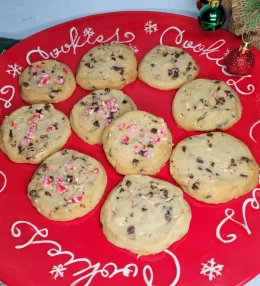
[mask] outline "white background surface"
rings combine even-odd
[[[22,39],[46,28],[65,21],[92,14],[115,11],[130,10],[151,10],[171,12],[185,15],[193,17],[197,17],[198,11],[196,5],[196,0],[45,0],[41,1],[35,0],[0,0],[0,37],[7,37],[19,39]],[[248,286],[260,286],[260,276],[259,276],[246,285]]]

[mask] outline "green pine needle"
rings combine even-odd
[[[243,17],[245,22],[248,22],[252,13],[257,10],[258,10],[258,13],[253,16],[248,24],[248,26],[249,30],[253,30],[257,28],[258,25],[260,25],[260,0],[245,0],[242,2],[243,6],[242,10],[244,11]]]

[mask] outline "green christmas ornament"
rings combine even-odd
[[[210,3],[202,7],[202,8],[199,13],[198,19],[200,27],[204,30],[207,31],[214,31],[222,27],[224,24],[226,20],[226,12],[222,5],[220,5],[220,1],[214,0],[209,2]]]

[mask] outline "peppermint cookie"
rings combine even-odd
[[[136,110],[136,106],[130,97],[129,97],[122,92],[118,90],[113,90],[106,88],[108,89],[94,91],[90,94],[81,100],[73,107],[70,118],[72,128],[75,132],[81,139],[87,143],[92,144],[102,144],[101,136],[105,127],[109,124],[116,118],[129,111]]]
[[[73,150],[67,150],[65,149],[56,153],[43,162],[32,178],[28,186],[27,194],[32,204],[42,215],[51,220],[62,221],[67,221],[84,216],[92,210],[99,202],[104,192],[106,186],[107,180],[106,172],[101,163],[91,157]]]
[[[36,164],[40,163],[49,156],[56,152],[64,146],[68,139],[71,133],[70,122],[66,115],[56,109],[50,104],[37,104],[29,106],[21,107],[5,118],[0,131],[0,149],[8,156],[11,161],[18,163],[27,163]]]
[[[176,47],[164,46],[156,46],[145,55],[140,64],[138,70],[138,78],[145,83],[150,86],[157,89],[163,90],[167,90],[176,89],[180,87],[185,83],[195,79],[199,72],[199,67],[191,56],[186,52],[181,49]]]
[[[173,243],[181,239],[188,231],[191,218],[191,212],[188,203],[184,200],[182,191],[170,183],[147,176],[134,175],[124,176],[123,181],[111,191],[102,208],[100,217],[104,234],[111,243],[119,247],[124,248],[134,253],[141,255],[146,255],[158,253],[166,249]]]
[[[259,168],[255,160],[247,146],[239,140],[227,134],[219,132],[215,132],[189,137],[178,144],[173,151],[170,162],[170,171],[172,176],[185,192],[194,198],[205,203],[217,204],[226,202],[239,197],[249,192],[254,189],[258,182],[258,178]]]
[[[218,130],[226,130],[240,120],[242,112],[242,106],[239,98],[235,91],[224,82],[223,81],[219,81],[203,79],[197,79],[181,87],[177,92],[173,101],[172,110],[173,116],[177,124],[185,130],[207,131]]]
[[[54,103],[63,101],[69,98],[72,94],[76,88],[76,84],[74,75],[68,66],[62,63],[58,62],[54,60],[46,60],[33,63],[23,71],[19,78],[19,83],[21,91],[21,96],[24,101],[31,104],[40,103]]]
[[[118,173],[126,175],[131,174],[143,174],[152,175],[157,173],[165,164],[168,160],[170,156],[172,148],[172,137],[164,120],[144,111],[132,111],[124,114],[120,117],[116,119],[109,125],[105,129],[102,136],[103,147],[108,160]]]
[[[102,45],[95,47],[88,51],[88,53],[84,55],[79,65],[77,73],[76,78],[77,83],[84,89],[89,90],[95,90],[108,88],[115,89],[122,89],[126,85],[131,83],[136,80],[137,74],[137,62],[134,54],[129,47],[121,44],[102,44]]]

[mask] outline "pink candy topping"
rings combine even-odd
[[[122,131],[125,127],[125,123],[122,123],[117,126],[118,130]]]
[[[45,187],[51,184],[52,180],[50,177],[46,177],[44,180],[42,185],[44,186],[42,187]]]
[[[68,202],[73,203],[77,203],[81,201],[82,199],[82,195],[73,195],[68,201]]]
[[[134,132],[138,130],[140,128],[136,125],[131,125],[126,128],[128,132]]]
[[[64,164],[64,165],[68,170],[72,171],[76,169],[76,167],[71,163],[67,163],[69,164]]]
[[[39,87],[42,87],[51,82],[51,77],[46,73],[42,73],[40,78],[41,78],[40,82],[38,84]]]
[[[160,142],[160,138],[156,136],[152,137],[150,137],[150,140],[152,144],[156,144]]]
[[[121,141],[123,144],[128,144],[130,140],[128,136],[122,136]]]
[[[65,193],[67,191],[66,187],[61,184],[58,184],[57,189],[58,193],[61,194]]]
[[[64,83],[64,79],[62,77],[58,77],[56,81],[57,84],[59,85],[63,85]]]
[[[92,171],[91,172],[91,173],[98,174],[99,174],[99,170],[100,169],[96,168]]]

